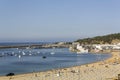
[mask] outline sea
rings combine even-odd
[[[81,65],[95,62],[103,60],[108,58],[112,56],[111,55],[106,53],[107,54],[98,54],[84,53],[78,54],[74,52],[70,52],[68,48],[55,48],[39,49],[32,49],[28,48],[24,49],[13,48],[9,48],[7,49],[0,49],[0,76],[3,76],[9,74],[7,73],[21,74],[35,72],[45,71],[50,70],[61,68],[65,68],[68,67]],[[16,44],[18,43],[11,44],[13,43],[6,44],[8,43],[4,44],[0,44],[6,46],[7,44],[7,46],[14,45],[21,45],[20,43]],[[31,43],[26,43],[27,45],[29,44],[33,44]]]

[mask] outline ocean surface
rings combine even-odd
[[[79,65],[95,62],[101,60],[103,60],[111,56],[110,54],[92,54],[88,53],[78,54],[71,52],[70,52],[68,48],[57,48],[41,49],[24,49],[13,48],[9,49],[0,49],[0,76],[5,75],[11,72],[17,74],[27,73],[31,72],[35,71],[33,72],[44,71],[54,69],[67,67]]]

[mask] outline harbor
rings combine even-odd
[[[119,69],[120,65],[119,63],[120,61],[120,55],[119,55],[120,53],[118,52],[111,52],[112,55],[113,56],[108,59],[100,61],[93,63],[83,65],[79,66],[70,67],[70,68],[54,69],[49,71],[39,72],[34,72],[26,74],[16,75],[6,77],[8,76],[6,76],[0,77],[1,80],[29,80],[27,79],[32,80],[54,80],[52,79],[59,80],[113,80],[118,79],[118,75],[120,71]]]

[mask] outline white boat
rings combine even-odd
[[[54,52],[49,53],[52,55],[56,53]]]
[[[88,50],[84,50],[86,51],[80,51],[76,52],[79,54],[80,53],[88,53]]]
[[[18,58],[21,58],[21,55],[19,55]]]

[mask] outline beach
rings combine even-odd
[[[22,74],[13,76],[2,76],[1,75],[0,80],[112,80],[117,79],[118,74],[120,74],[120,63],[119,65],[120,61],[120,52],[118,51],[113,51],[111,52],[112,56],[111,57],[103,61],[101,61],[93,63],[82,65],[80,66],[76,66],[68,68],[58,69],[42,72],[35,72],[26,74]]]

